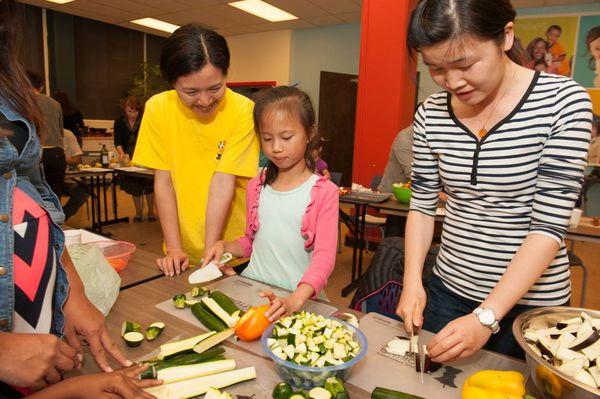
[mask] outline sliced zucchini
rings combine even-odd
[[[178,366],[163,369],[157,372],[157,378],[163,380],[164,384],[187,380],[199,377],[216,374],[228,371],[234,370],[236,366],[235,360],[231,359],[226,359],[224,360],[213,361],[197,364]]]
[[[202,353],[220,343],[232,336],[234,333],[234,329],[228,329],[212,335],[204,339],[199,342],[193,347],[193,351],[197,353]]]
[[[233,328],[239,320],[239,316],[232,316],[217,303],[213,298],[209,297],[202,298],[202,303],[214,314],[226,324],[229,328]]]
[[[174,356],[185,353],[191,352],[198,343],[217,333],[214,331],[210,331],[210,332],[186,339],[180,341],[169,343],[164,344],[160,346],[160,351],[157,357],[160,360],[167,359]]]
[[[144,340],[144,336],[139,332],[134,331],[123,334],[123,337],[128,347],[136,347],[140,346],[142,341]]]
[[[141,332],[141,326],[139,323],[127,321],[124,321],[122,325],[121,333],[121,337],[123,337],[126,333],[133,332]]]
[[[181,309],[185,308],[185,304],[186,298],[185,294],[177,294],[172,298],[175,308]]]
[[[191,291],[190,294],[192,298],[196,298],[207,294],[209,292],[208,288],[204,287],[194,286]]]

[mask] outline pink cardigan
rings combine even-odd
[[[337,246],[339,207],[339,197],[338,188],[335,184],[321,176],[314,185],[311,191],[311,199],[303,216],[300,234],[305,240],[304,248],[308,251],[313,251],[311,262],[299,283],[306,283],[314,289],[317,296],[327,284],[327,280],[334,269]],[[263,175],[254,178],[247,184],[246,201],[246,228],[245,235],[237,240],[242,246],[244,257],[250,257],[255,235],[259,228],[258,211],[260,193],[263,186]]]

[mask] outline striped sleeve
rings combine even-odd
[[[530,229],[530,233],[541,234],[554,239],[560,243],[564,240],[570,217],[571,212],[579,196],[583,180],[583,175],[591,134],[591,121],[592,117],[590,97],[585,90],[571,80],[566,80],[557,91],[552,122],[551,132],[544,145],[539,164],[537,185],[534,194]]]
[[[441,184],[439,173],[438,159],[433,153],[427,141],[425,118],[425,110],[428,100],[420,106],[415,114],[415,118],[413,126],[414,135],[413,138],[413,157],[411,187],[412,193],[410,205],[410,210],[415,210],[430,216],[435,216]]]

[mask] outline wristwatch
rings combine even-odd
[[[486,308],[478,307],[473,312],[477,317],[482,325],[492,330],[493,335],[494,334],[498,333],[500,329],[498,320],[496,318],[494,311]]]

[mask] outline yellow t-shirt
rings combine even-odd
[[[205,217],[210,183],[214,173],[218,172],[237,175],[235,193],[222,239],[231,240],[243,235],[245,227],[245,191],[248,180],[257,174],[258,168],[259,143],[255,133],[252,114],[253,110],[253,101],[228,89],[223,99],[209,120],[203,120],[181,102],[176,92],[172,90],[155,95],[147,102],[132,163],[154,169],[170,171],[177,200],[179,225],[183,248],[189,255],[192,264],[198,264],[204,252],[205,228]]]

